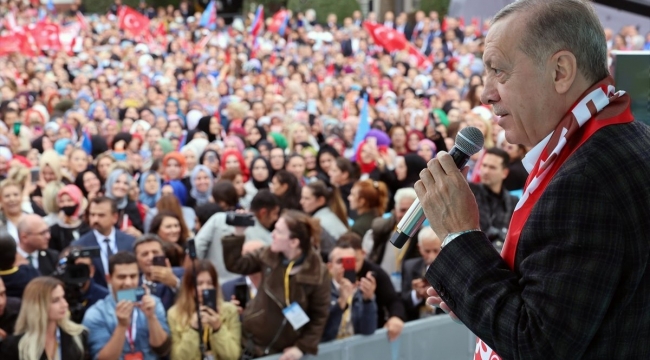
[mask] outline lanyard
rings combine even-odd
[[[137,319],[138,311],[134,310],[132,315],[132,319],[130,328],[128,329],[126,334],[128,343],[129,343],[130,348],[131,352],[135,352],[135,343],[137,327]]]
[[[56,360],[63,360],[62,355],[62,349],[60,344],[61,340],[61,337],[60,330],[57,326],[56,335],[56,346],[54,354]]]
[[[207,346],[209,338],[210,330],[206,325],[203,330],[203,341]]]
[[[285,272],[284,280],[285,300],[287,306],[291,305],[290,304],[290,285],[289,281],[290,273],[294,265],[295,261],[291,261],[288,266]]]

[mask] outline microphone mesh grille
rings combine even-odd
[[[458,134],[456,138],[455,146],[464,153],[471,156],[479,151],[483,148],[484,142],[484,138],[482,132],[478,128],[474,127],[464,127]]]

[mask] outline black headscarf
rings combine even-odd
[[[419,155],[411,153],[404,155],[404,160],[407,168],[407,172],[406,176],[404,180],[398,181],[399,188],[409,187],[413,187],[416,182],[420,179],[419,173],[425,168],[427,167],[427,162]]]
[[[264,189],[269,189],[269,184],[272,178],[273,174],[273,169],[272,169],[269,161],[265,158],[261,156],[257,156],[252,160],[251,165],[249,170],[251,175],[250,178],[255,188],[259,190]],[[267,180],[260,181],[256,181],[252,175],[255,164],[258,160],[262,160],[267,168],[268,172]]]
[[[203,132],[207,134],[208,138],[208,141],[211,142],[215,141],[217,137],[216,134],[211,134],[209,130],[210,126],[210,123],[212,116],[205,116],[201,118],[200,119],[197,125],[196,129]]]

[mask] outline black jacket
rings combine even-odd
[[[43,276],[48,276],[52,274],[57,270],[59,258],[59,252],[55,250],[49,249],[44,250],[40,250],[38,258],[38,269],[39,273]]]
[[[368,272],[372,272],[376,280],[376,288],[375,292],[377,307],[378,323],[376,328],[382,328],[389,318],[395,316],[405,321],[406,317],[405,309],[400,297],[395,290],[394,286],[388,274],[379,266],[367,260],[365,260],[360,270],[357,274],[357,278],[365,277]]]
[[[66,360],[87,360],[91,359],[88,344],[88,335],[85,330],[82,334],[82,343],[84,347],[84,351],[80,351],[74,342],[73,337],[61,330],[60,334],[61,336],[61,359]],[[24,334],[10,336],[5,340],[0,343],[0,354],[2,354],[2,360],[20,360],[18,346],[21,339]],[[39,360],[48,360],[45,351],[44,351]]]

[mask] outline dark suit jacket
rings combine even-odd
[[[650,127],[638,122],[607,126],[596,133],[566,161],[553,178],[534,207],[522,231],[516,253],[513,272],[481,232],[472,232],[458,237],[444,248],[429,269],[427,279],[466,326],[505,359],[646,359],[650,357],[650,268],[650,165]]]
[[[7,296],[12,297],[22,298],[24,290],[28,283],[33,279],[40,276],[39,271],[30,265],[24,264],[18,267],[5,271],[5,274],[1,275],[0,276],[4,283]]]
[[[378,319],[377,328],[382,328],[389,318],[395,316],[403,320],[406,320],[405,311],[401,299],[395,290],[389,275],[378,265],[366,260],[365,260],[360,270],[357,274],[357,278],[365,277],[367,273],[372,271],[376,280],[376,288],[375,293],[377,305],[377,315]]]
[[[118,230],[115,230],[115,234],[116,244],[118,251],[127,251],[132,252],[135,239],[131,236]],[[101,258],[93,258],[92,262],[95,268],[95,271],[93,279],[96,283],[107,288],[107,283],[105,277],[104,267]],[[95,236],[94,231],[90,231],[71,244],[72,246],[91,247],[101,246]]]
[[[88,351],[88,336],[86,330],[82,334],[82,343],[84,347],[83,353],[76,345],[73,338],[62,329],[60,333],[61,337],[61,358],[65,360],[89,360],[91,357]],[[3,360],[20,360],[18,346],[20,340],[24,334],[8,336],[4,341],[0,342],[0,352]],[[48,360],[45,351],[44,351],[39,360]]]
[[[246,281],[244,276],[240,276],[240,277],[233,279],[222,284],[221,283],[221,288],[224,301],[230,301],[233,295],[234,297],[235,294],[235,287],[240,284],[246,284]]]
[[[419,318],[419,307],[423,304],[424,300],[414,306],[411,295],[412,289],[412,281],[419,278],[423,278],[426,268],[422,257],[405,260],[402,264],[402,283],[401,296],[406,312],[407,321],[415,320]]]
[[[59,257],[59,252],[55,250],[49,249],[39,251],[38,266],[38,270],[40,274],[44,276],[48,276],[54,273],[57,269]]]

